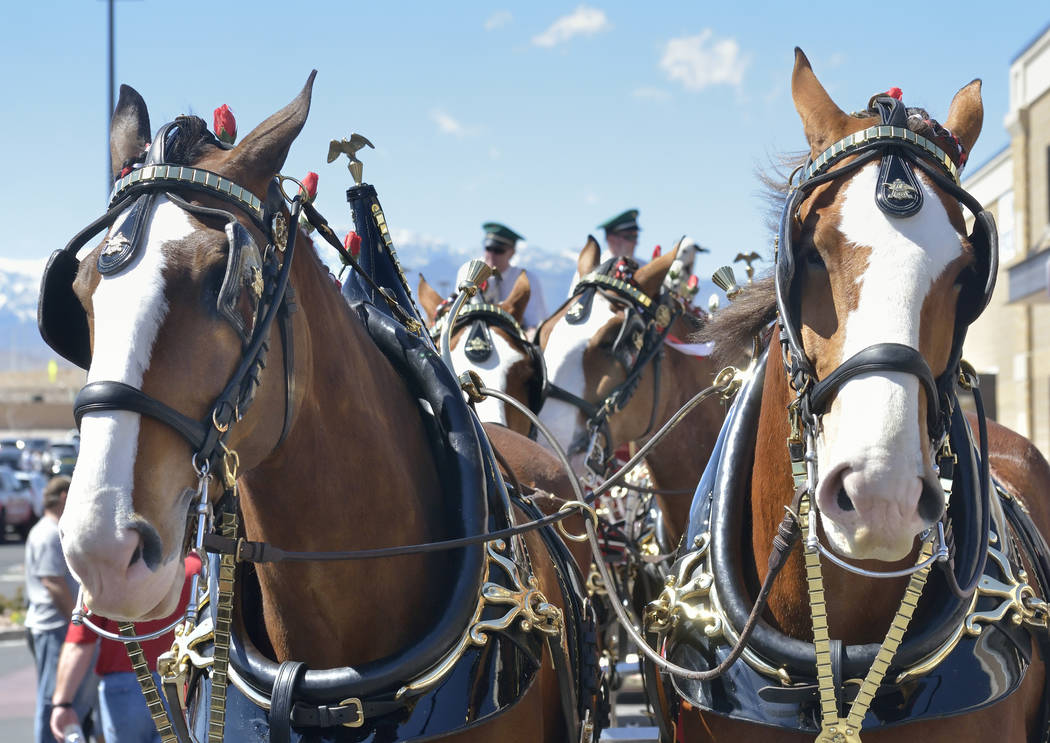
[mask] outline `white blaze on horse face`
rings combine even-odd
[[[138,534],[127,529],[133,514],[132,489],[140,420],[140,415],[122,410],[85,413],[81,426],[81,449],[61,520],[62,542],[67,560],[89,594],[101,599],[104,606],[94,603],[105,614],[118,616],[131,597],[119,595],[129,564],[124,553],[138,544]],[[87,381],[115,380],[140,389],[159,329],[168,311],[164,279],[165,259],[163,244],[184,239],[194,231],[185,212],[164,198],[158,198],[142,244],[134,260],[116,274],[102,276],[92,296],[94,323],[94,349]],[[140,594],[132,601],[149,609],[161,601],[170,586],[157,586],[152,590],[140,585],[134,589]],[[103,571],[119,571],[119,576],[102,575]],[[104,584],[107,596],[100,596]],[[110,232],[119,226],[121,218]]]
[[[816,496],[822,512],[822,523],[832,546],[845,556],[860,559],[900,560],[910,552],[914,536],[930,525],[917,513],[926,467],[922,451],[929,445],[920,434],[919,380],[905,372],[878,372],[857,375],[842,385],[822,421],[823,431],[817,442],[821,479]],[[922,179],[924,198],[922,210],[908,218],[892,218],[881,211],[874,200],[878,165],[870,163],[857,173],[845,189],[839,228],[848,250],[857,245],[871,248],[865,273],[857,277],[859,297],[856,309],[846,316],[841,363],[869,345],[892,342],[918,349],[922,306],[934,282],[962,252],[961,236],[956,232],[940,199]],[[852,509],[838,498],[841,488],[852,501]]]
[[[584,322],[575,325],[567,322],[564,316],[554,325],[543,353],[550,382],[579,397],[583,397],[585,392],[584,353],[591,339],[608,323],[615,317],[611,303],[597,291],[591,303],[590,313]],[[540,419],[563,448],[571,455],[570,446],[585,434],[585,421],[578,407],[547,396],[540,413]],[[571,460],[579,475],[583,469],[583,456],[574,456]],[[541,436],[537,439],[547,447],[548,442]]]
[[[475,371],[487,387],[505,392],[507,391],[507,376],[512,366],[526,359],[526,354],[513,346],[500,334],[491,330],[492,352],[486,360],[479,362],[468,359],[465,352],[465,340],[469,332],[460,333],[460,341],[451,351],[453,366],[458,375],[470,369]],[[506,404],[490,396],[476,406],[477,413],[481,421],[507,425]]]

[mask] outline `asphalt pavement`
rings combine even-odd
[[[36,685],[36,676],[33,660],[21,631],[0,632],[0,671],[0,741],[14,743],[32,740]],[[0,546],[0,595],[13,598],[18,588],[24,587],[24,543],[13,534],[7,534]]]
[[[0,641],[0,741],[7,743],[32,742],[33,718],[35,708],[36,676],[33,660],[23,636],[18,638]]]
[[[13,597],[19,587],[24,588],[24,542],[13,533],[5,534],[6,539],[0,542],[0,595],[7,597]]]

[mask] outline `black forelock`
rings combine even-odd
[[[219,147],[219,141],[209,129],[207,123],[199,116],[185,115],[177,117],[175,121],[178,126],[178,131],[173,141],[166,147],[165,158],[167,162],[175,164],[191,165],[205,155],[209,147]]]

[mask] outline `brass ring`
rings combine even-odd
[[[281,174],[277,174],[275,177],[278,183],[279,189],[282,195],[290,205],[294,200],[294,197],[289,197],[284,187],[284,181],[290,181],[296,184],[299,188],[303,196],[304,200],[309,198],[309,193],[306,187],[296,178]]]
[[[229,428],[229,423],[221,423],[218,419],[218,415],[219,409],[218,407],[212,410],[212,421],[215,428],[219,433],[226,433]]]
[[[576,509],[586,512],[590,518],[596,531],[599,524],[598,517],[593,507],[585,503],[578,501],[568,501],[559,509],[558,513],[571,510]],[[564,519],[557,522],[557,527],[559,531],[563,536],[571,541],[578,542],[583,542],[588,540],[589,536],[585,533],[581,535],[575,535],[571,533],[564,527]]]

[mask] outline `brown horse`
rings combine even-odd
[[[115,199],[108,237],[79,263],[67,308],[83,307],[90,344],[89,382],[121,382],[125,391],[134,388],[193,420],[220,423],[225,412],[212,407],[240,363],[258,303],[266,301],[270,277],[247,257],[250,243],[279,246],[262,254],[280,265],[284,239],[277,219],[258,220],[261,206],[287,220],[288,209],[273,204],[274,180],[308,115],[313,75],[299,96],[231,148],[221,146],[198,118],[182,117],[161,132],[152,146],[148,114],[140,96],[124,85],[110,131],[115,179],[131,167],[131,184],[163,177],[151,162],[176,163],[151,191],[137,191],[132,207]],[[291,258],[288,282],[294,289],[295,306],[285,306],[288,327],[270,334],[267,362],[230,418],[224,449],[239,455],[239,494],[246,539],[316,553],[417,544],[462,535],[448,509],[473,509],[451,501],[442,477],[457,457],[435,450],[434,437],[451,419],[438,420],[443,398],[458,399],[458,389],[429,399],[430,423],[421,412],[419,387],[410,385],[368,328],[396,338],[411,335],[363,304],[349,306],[314,251],[304,246]],[[82,448],[61,530],[65,555],[82,583],[89,608],[108,616],[137,621],[171,613],[180,591],[187,522],[201,467],[184,429],[175,430],[155,408],[103,402],[81,408]],[[311,669],[353,668],[355,684],[392,658],[411,664],[419,651],[439,660],[443,651],[415,645],[458,608],[449,604],[462,583],[476,602],[481,587],[460,579],[474,569],[461,551],[356,561],[263,562],[254,568],[259,614],[244,611],[239,619],[269,662],[302,661]],[[580,732],[567,733],[555,670],[543,662],[532,685],[502,702],[505,714],[487,715],[484,687],[501,681],[480,679],[459,715],[457,740],[563,740]],[[565,607],[544,541],[533,531],[526,537],[539,593]],[[361,717],[393,715],[392,732],[417,702],[391,713],[394,687],[381,690],[380,708],[370,714],[366,700]],[[509,647],[490,638],[488,646],[508,664],[518,663]],[[46,277],[42,302],[62,304],[52,295],[60,277]],[[510,603],[515,612],[540,596],[522,593]],[[403,363],[410,365],[430,356],[418,344]],[[469,637],[471,608],[452,639]],[[193,187],[198,177],[219,183],[214,190]],[[488,581],[502,568],[489,559]],[[53,324],[44,330],[51,342],[58,331]],[[487,667],[491,654],[480,654],[479,667]],[[232,285],[232,302],[222,301]]]
[[[538,394],[542,381],[542,374],[536,367],[541,361],[538,354],[533,352],[521,325],[530,294],[529,279],[524,271],[518,277],[507,299],[497,305],[489,305],[475,299],[463,307],[450,340],[453,363],[458,374],[473,369],[487,386],[506,393],[525,405],[538,409]],[[494,398],[489,398],[475,406],[481,421],[503,425],[525,436],[532,426],[520,411]],[[417,294],[433,332],[441,330],[442,311],[447,311],[449,305],[421,275]]]
[[[1028,611],[1037,599],[1012,600],[995,587],[1029,583],[1036,596],[1047,596],[1042,557],[1014,549],[1027,540],[1045,550],[1044,540],[1021,527],[1026,511],[1041,534],[1050,533],[1050,466],[1028,441],[994,424],[987,439],[991,472],[1002,488],[988,500],[991,532],[972,527],[982,522],[980,462],[954,400],[964,330],[984,306],[996,271],[994,229],[953,177],[979,134],[983,117],[979,81],[968,84],[954,97],[944,127],[887,94],[873,98],[868,111],[847,116],[828,96],[798,49],[791,88],[810,148],[809,161],[790,197],[780,234],[777,276],[744,289],[741,299],[714,319],[704,334],[719,343],[761,336],[771,342],[765,369],[743,391],[730,416],[724,447],[703,480],[710,485],[709,522],[691,525],[689,558],[701,567],[683,577],[696,592],[690,597],[711,611],[670,631],[668,658],[707,669],[726,654],[728,625],[739,631],[768,569],[770,546],[797,492],[808,492],[818,529],[805,535],[806,564],[796,549],[773,586],[764,619],[726,680],[673,682],[685,698],[677,732],[685,741],[810,741],[903,741],[1043,740],[1045,625]],[[920,536],[935,532],[944,514],[947,488],[952,490],[948,518],[955,535],[953,559],[930,570],[924,588],[918,576],[874,577],[853,572],[911,569],[919,560]],[[907,613],[904,590],[922,595],[907,633],[887,630]],[[983,564],[976,608],[949,588],[953,580],[962,593]],[[967,238],[962,204],[977,215],[975,230]],[[996,607],[1017,613],[1016,622],[995,620]],[[881,642],[893,663],[871,662]],[[706,625],[709,634],[691,651],[690,643]],[[814,586],[822,570],[824,605]],[[870,673],[869,696],[857,680]]]
[[[641,445],[692,396],[712,383],[717,370],[711,358],[686,355],[663,343],[652,351],[654,360],[640,366],[634,356],[642,357],[649,349],[630,348],[655,326],[649,318],[635,325],[644,310],[635,300],[651,303],[660,301],[664,279],[677,255],[673,250],[634,271],[628,291],[637,290],[635,298],[606,285],[588,287],[588,277],[599,267],[600,249],[592,237],[579,254],[576,299],[571,299],[541,325],[537,340],[544,353],[549,381],[593,406],[600,406],[632,373],[636,376],[624,403],[606,419],[611,440],[605,443],[608,452],[630,442]],[[646,460],[656,488],[679,493],[657,496],[675,539],[684,531],[693,492],[725,414],[719,401],[705,401],[654,448]],[[587,413],[576,404],[548,395],[539,416],[572,457],[578,474],[583,474],[583,460],[589,437]],[[695,319],[688,313],[677,313],[665,337],[687,339],[698,329]],[[587,304],[577,313],[578,298]]]

